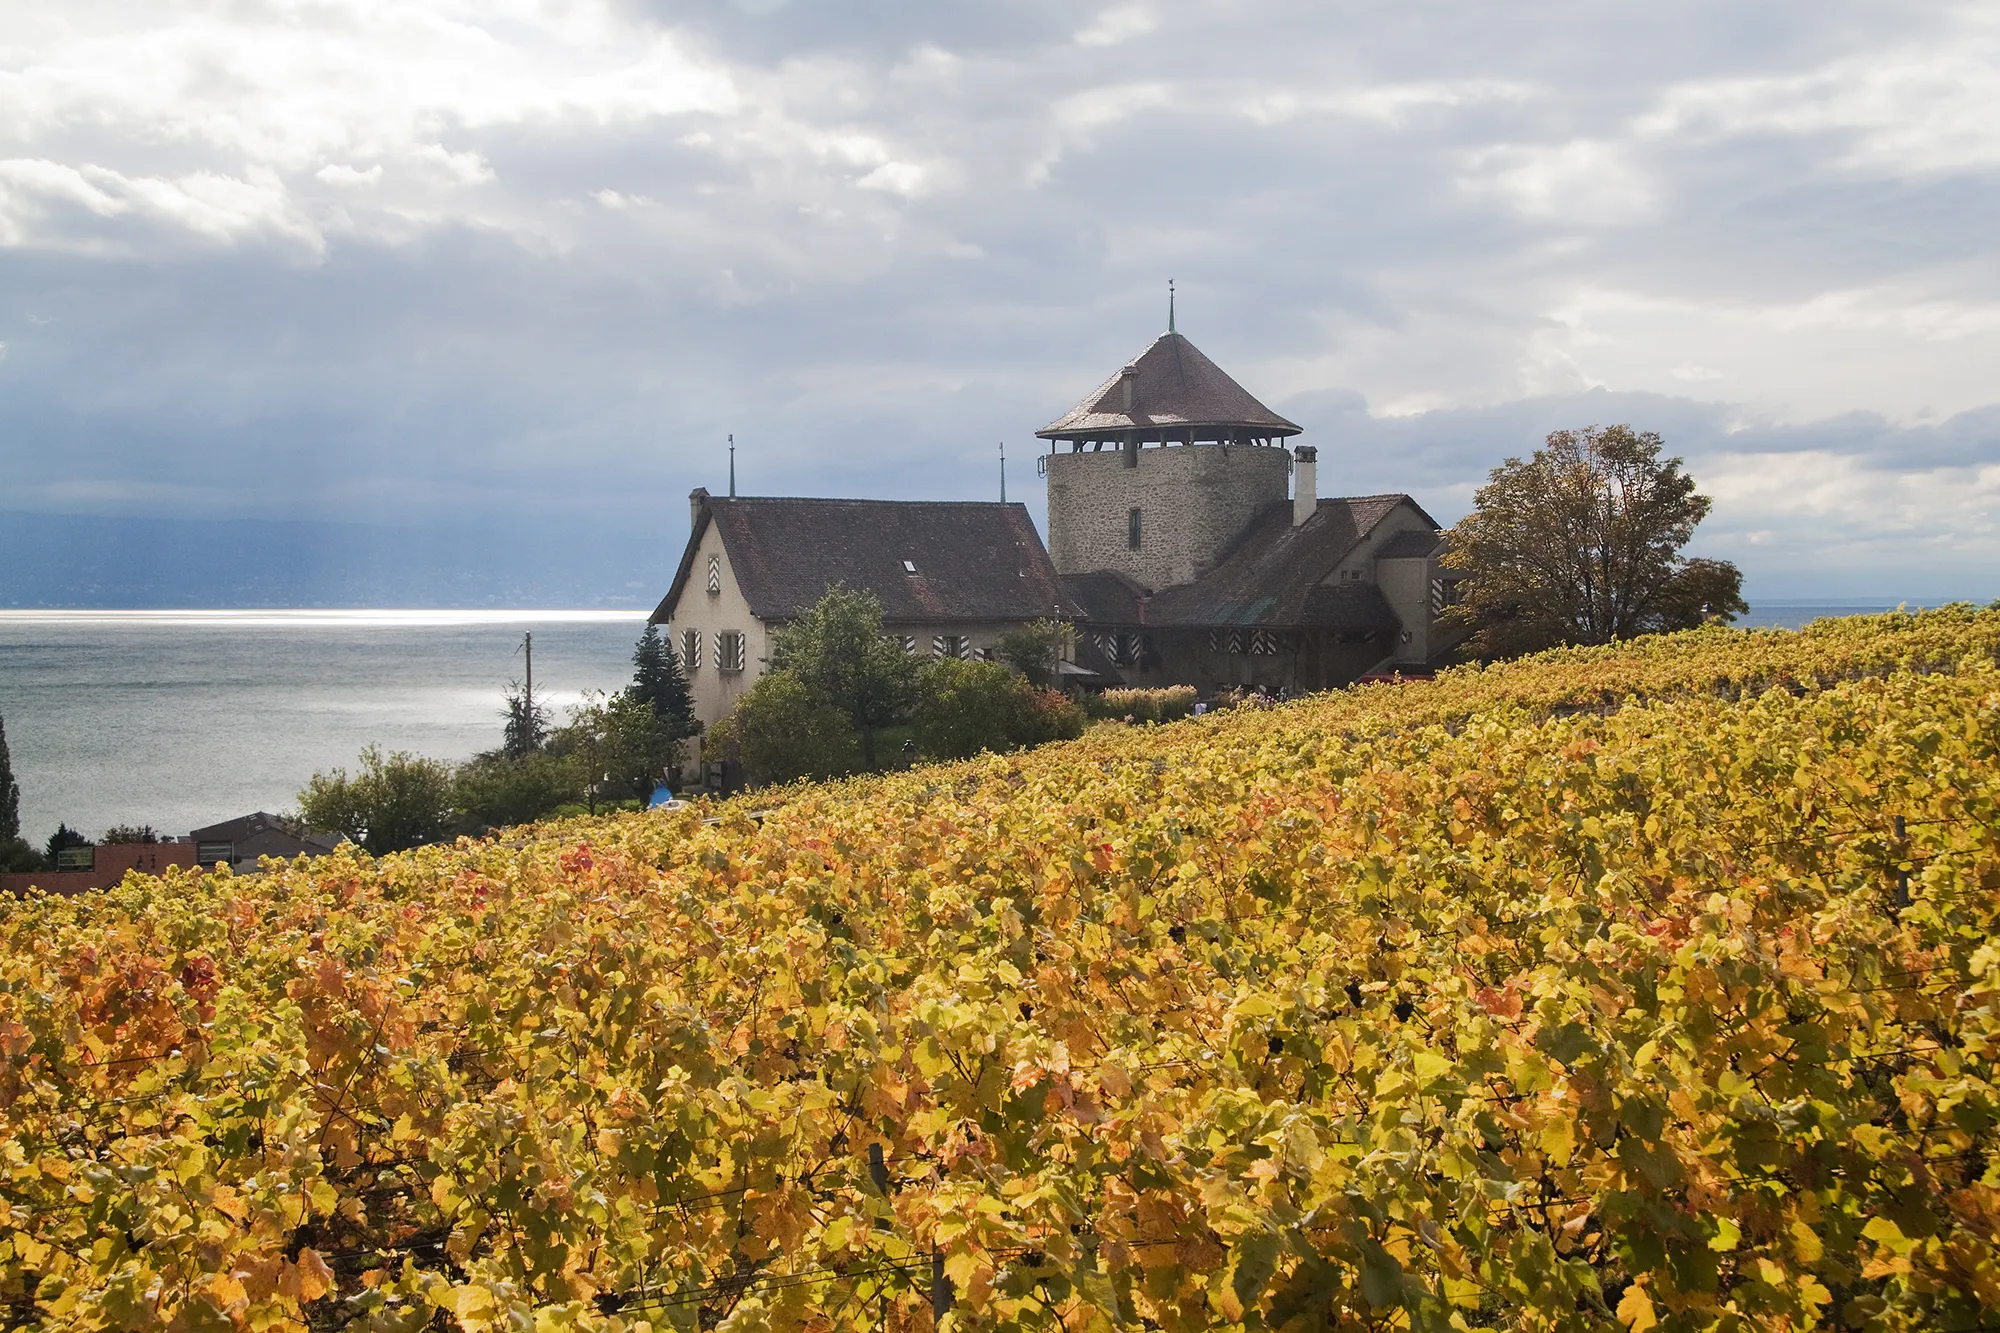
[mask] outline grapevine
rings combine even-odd
[[[34,898],[0,908],[0,1301],[17,1328],[693,1329],[704,1328],[1969,1329],[2000,1325],[1997,1051],[2000,1047],[2000,612],[1951,608],[1772,632],[1695,631],[1152,727],[1106,725],[1060,747],[669,812],[572,821],[375,860],[355,851],[244,875],[175,873],[72,899]]]

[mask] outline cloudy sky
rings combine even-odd
[[[1031,437],[1163,328],[1166,279],[1179,283],[1182,331],[1321,446],[1323,491],[1410,490],[1443,521],[1461,515],[1487,469],[1555,427],[1618,420],[1661,431],[1717,502],[1698,545],[1745,567],[1752,597],[2000,595],[2000,16],[1993,3],[1425,3],[746,0],[73,0],[43,5],[0,4],[0,510],[513,526],[679,543],[691,485],[725,485],[724,437],[734,432],[745,492],[977,498],[994,494],[997,444],[1015,457],[1010,494],[1039,506]]]

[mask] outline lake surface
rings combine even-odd
[[[0,709],[21,794],[22,835],[40,844],[61,820],[93,837],[115,823],[146,824],[171,835],[258,810],[285,812],[313,772],[339,766],[353,771],[359,751],[370,743],[454,761],[499,745],[503,690],[523,676],[522,637],[532,631],[536,689],[558,719],[588,689],[620,689],[631,677],[630,657],[646,612],[460,611],[146,612],[0,611]]]
[[[503,689],[522,675],[521,636],[533,632],[536,689],[560,716],[588,690],[616,690],[631,679],[630,656],[646,613],[634,612],[280,611],[207,612],[0,611],[0,708],[22,797],[22,834],[40,844],[61,820],[93,837],[114,823],[146,824],[171,835],[258,810],[280,812],[294,808],[297,792],[315,771],[354,766],[359,750],[371,743],[453,761],[499,745]],[[1819,617],[1888,610],[1889,606],[1755,604],[1744,625],[1791,627]]]

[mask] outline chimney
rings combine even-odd
[[[703,507],[710,497],[710,493],[703,487],[697,487],[690,492],[690,514],[691,532],[698,523]]]
[[[1303,524],[1316,512],[1317,504],[1316,465],[1316,447],[1301,445],[1294,449],[1295,464],[1294,507],[1293,521],[1295,527]]]
[[[1136,366],[1128,364],[1122,370],[1120,376],[1123,399],[1123,410],[1129,417],[1134,407],[1134,393],[1137,375]]]

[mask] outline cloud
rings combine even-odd
[[[987,493],[993,441],[1022,442],[1159,331],[1167,277],[1179,279],[1181,328],[1256,393],[1299,418],[1334,457],[1358,440],[1353,487],[1410,489],[1446,518],[1497,461],[1554,427],[1612,417],[1660,429],[1727,488],[1710,528],[1753,573],[1831,569],[1869,494],[1946,515],[1922,541],[1887,526],[1868,559],[1888,580],[1998,555],[1984,526],[2000,345],[2000,132],[1993,128],[2000,27],[1984,7],[1775,6],[1752,26],[1725,4],[1607,10],[1575,0],[1354,11],[1265,0],[1202,3],[814,6],[715,0],[166,1],[147,7],[73,0],[15,16],[0,67],[0,471],[22,503],[116,510],[175,505],[187,477],[228,478],[202,501],[233,512],[419,522],[442,512],[475,524],[527,511],[655,535],[693,483],[714,484],[732,431],[749,490],[955,496]]]
[[[1148,6],[1141,4],[1127,4],[1108,9],[1099,14],[1095,20],[1075,34],[1077,45],[1088,47],[1106,47],[1118,45],[1151,32],[1156,26],[1156,20]]]

